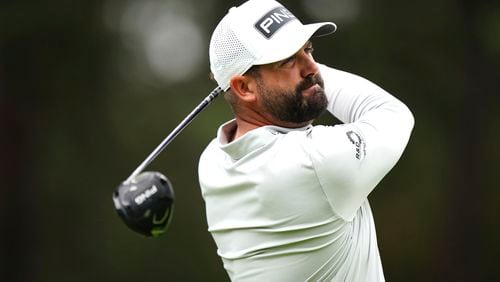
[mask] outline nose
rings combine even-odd
[[[317,74],[319,70],[317,65],[311,53],[306,52],[305,50],[301,50],[299,58],[301,67],[300,72],[301,70],[301,76],[305,78],[306,77]]]

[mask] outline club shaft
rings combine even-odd
[[[140,165],[135,169],[125,182],[128,183],[136,176],[140,173],[157,157],[182,130],[204,109],[223,91],[220,87],[216,87],[188,116],[182,120],[164,140],[160,143]]]

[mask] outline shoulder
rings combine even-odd
[[[215,137],[214,139],[212,139],[210,143],[205,147],[200,156],[199,161],[200,164],[204,161],[213,157],[220,151],[217,140]]]

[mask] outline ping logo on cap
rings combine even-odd
[[[257,22],[254,26],[258,31],[268,39],[276,32],[287,23],[292,20],[297,19],[290,11],[283,7],[277,7],[267,13],[261,18]]]

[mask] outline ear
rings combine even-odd
[[[230,87],[235,95],[237,95],[240,100],[243,101],[248,102],[252,102],[256,100],[256,87],[254,79],[248,76],[236,75],[238,76],[233,76],[230,81]]]

